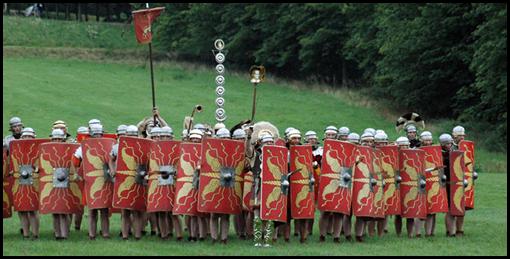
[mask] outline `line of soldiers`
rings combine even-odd
[[[257,247],[268,247],[282,235],[286,242],[290,242],[291,220],[294,220],[294,233],[303,244],[312,233],[316,209],[320,210],[319,225],[319,241],[324,242],[328,234],[333,235],[333,241],[339,244],[342,233],[348,241],[352,240],[352,215],[356,217],[354,233],[356,241],[362,242],[367,231],[369,236],[381,236],[388,232],[388,220],[394,215],[396,233],[400,236],[402,229],[402,218],[406,218],[407,237],[420,237],[423,221],[425,225],[425,236],[434,236],[435,214],[445,212],[447,236],[463,236],[464,210],[474,208],[474,144],[465,140],[464,128],[458,126],[453,129],[453,136],[443,133],[439,138],[440,147],[432,145],[432,133],[423,131],[418,139],[416,125],[410,122],[405,128],[407,134],[391,144],[385,131],[368,128],[360,135],[349,131],[348,127],[327,126],[324,132],[324,146],[320,146],[316,132],[306,131],[302,145],[300,131],[294,128],[287,128],[283,139],[279,138],[278,130],[270,123],[241,124],[229,130],[220,122],[214,128],[199,124],[184,130],[181,141],[174,140],[173,131],[155,109],[151,117],[146,118],[136,125],[119,125],[116,134],[105,133],[100,121],[96,119],[89,121],[89,127],[79,127],[77,140],[71,138],[64,121],[55,121],[50,139],[37,139],[33,128],[24,128],[20,118],[14,117],[9,121],[11,134],[4,139],[4,218],[10,217],[10,206],[19,212],[22,236],[36,238],[39,234],[39,214],[53,214],[55,239],[67,239],[73,213],[75,217],[75,229],[80,229],[84,206],[88,206],[89,238],[95,240],[98,216],[101,220],[101,236],[110,239],[109,218],[114,212],[121,215],[121,237],[127,240],[131,234],[137,239],[142,238],[146,224],[150,223],[151,233],[167,240],[174,232],[178,241],[183,239],[182,216],[189,241],[205,241],[209,235],[213,242],[227,243],[231,215],[233,215],[236,234],[241,239],[254,239]]]

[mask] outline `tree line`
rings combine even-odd
[[[198,3],[178,3],[174,4],[160,4],[167,8],[153,27],[156,32],[155,45],[185,59],[212,64],[211,51],[214,39],[221,38],[226,42],[228,67],[245,70],[252,64],[263,64],[269,72],[283,78],[296,79],[329,84],[336,87],[362,87],[375,97],[387,99],[397,108],[418,112],[426,118],[446,118],[453,119],[472,129],[472,133],[479,133],[479,140],[492,149],[506,151],[506,98],[507,86],[506,41],[507,3],[439,3],[401,4],[371,3],[359,4],[343,3],[311,4],[232,3],[226,4]]]

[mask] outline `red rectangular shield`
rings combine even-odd
[[[86,196],[87,207],[90,209],[95,209],[112,208],[113,193],[114,185],[113,180],[110,175],[108,163],[112,146],[117,142],[113,139],[107,138],[90,138],[85,140],[81,143],[83,158],[81,166],[82,166],[84,182],[85,182],[84,188]]]
[[[64,143],[57,143],[48,142],[39,145],[39,162],[40,200],[39,210],[41,214],[72,214],[81,212],[82,208],[81,205],[82,193],[76,181],[76,172],[71,171],[71,160],[74,153],[80,144]]]
[[[224,139],[207,138],[202,143],[202,149],[201,170],[199,178],[199,203],[198,212],[232,214],[239,214],[242,210],[242,191],[241,186],[243,179],[241,175],[245,165],[245,147],[243,141]]]
[[[463,140],[459,142],[459,150],[464,151],[465,173],[465,177],[468,182],[468,186],[465,189],[465,209],[468,210],[474,209],[475,181],[473,177],[475,162],[475,144],[473,141]]]
[[[114,186],[113,207],[132,210],[142,211],[146,211],[146,198],[147,194],[146,181],[145,177],[147,176],[149,159],[149,154],[150,146],[153,141],[149,139],[144,139],[135,137],[121,136],[119,139],[119,147],[118,156],[116,162],[116,174]]]
[[[426,182],[427,202],[427,213],[430,214],[440,213],[444,213],[448,212],[448,207],[446,187],[445,183],[446,177],[444,174],[444,169],[439,167],[443,167],[443,162],[442,151],[441,146],[436,145],[434,146],[423,146],[419,148],[426,152],[425,155]],[[441,179],[445,179],[442,181]]]
[[[464,157],[464,151],[450,151],[449,157],[450,167],[450,181],[447,187],[449,190],[449,211],[452,216],[464,216],[465,212],[465,206],[464,179],[465,166]]]
[[[319,180],[318,205],[319,210],[347,214],[347,215],[351,213],[352,179],[352,171],[354,163],[354,153],[357,145],[348,142],[336,140],[326,139],[324,142],[323,158],[321,162],[321,172]]]
[[[149,173],[147,204],[147,212],[172,212],[175,195],[175,183],[178,164],[180,156],[180,141],[168,140],[163,141],[158,141],[151,144],[150,152]]]
[[[14,184],[12,190],[14,211],[35,211],[39,210],[39,175],[35,171],[37,164],[39,145],[51,141],[48,139],[20,139],[18,140],[14,140],[9,143],[10,147],[10,170],[13,174],[14,180]]]
[[[250,170],[244,174],[243,193],[243,210],[250,211],[254,210],[253,209],[252,198],[251,200],[253,193],[253,185],[254,179],[253,174]]]
[[[357,217],[374,217],[374,198],[375,194],[372,182],[374,173],[373,162],[373,154],[372,147],[366,146],[357,146],[355,153],[355,164],[353,174],[352,205],[352,214]]]
[[[400,188],[402,201],[401,200],[402,210],[401,216],[405,218],[416,218],[425,219],[427,214],[426,191],[426,180],[424,172],[425,170],[424,166],[425,158],[425,151],[417,149],[401,149],[399,155],[399,167],[402,180]]]
[[[372,149],[373,155],[373,169],[374,167],[373,179],[375,179],[376,183],[373,187],[374,189],[374,218],[385,218],[384,197],[384,190],[383,185],[384,179],[382,173],[382,161],[381,161],[383,157],[382,152],[378,149]]]
[[[9,176],[8,171],[8,157],[7,152],[8,152],[6,148],[3,148],[3,161],[2,165],[3,169],[3,218],[10,218],[12,215],[12,185],[13,179]]]
[[[196,169],[199,165],[200,162],[202,143],[181,143],[180,148],[180,157],[178,165],[175,195],[176,196],[174,201],[173,210],[173,215],[187,215],[196,216],[199,214],[197,209],[198,207],[198,181],[199,177]]]
[[[290,176],[290,194],[291,216],[295,219],[313,219],[315,213],[314,192],[313,188],[315,179],[313,179],[313,161],[312,146],[309,145],[290,146],[290,171],[292,172],[298,170]]]
[[[382,174],[384,179],[385,186],[384,187],[384,205],[385,215],[401,215],[400,186],[396,180],[400,176],[399,169],[398,155],[399,151],[397,145],[390,145],[386,146],[378,147],[381,152],[381,160],[380,158]]]
[[[282,186],[282,182],[288,183],[288,151],[286,147],[267,145],[262,147],[262,156],[261,187],[260,218],[263,220],[267,220],[283,222],[287,222],[287,209],[288,187]]]

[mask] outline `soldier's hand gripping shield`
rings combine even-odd
[[[262,166],[261,177],[260,218],[263,220],[267,220],[283,222],[287,222],[287,199],[288,199],[290,183],[288,175],[288,150],[284,147],[269,145],[267,145],[262,148]]]
[[[314,195],[314,189],[315,180],[313,176],[313,162],[312,145],[301,145],[299,146],[291,146],[290,151],[290,168],[291,172],[296,171],[290,178],[291,191],[290,193],[291,203],[291,214],[293,219],[313,219],[315,210]]]
[[[449,213],[453,216],[465,216],[465,186],[467,182],[464,177],[465,167],[464,155],[464,151],[450,151],[450,155],[449,159],[450,165],[450,181],[447,188],[449,188]]]
[[[425,164],[426,182],[427,204],[427,214],[444,213],[448,212],[448,207],[446,187],[446,180],[447,178],[444,171],[442,152],[441,147],[437,145],[432,146],[428,146],[420,147],[421,150],[425,151]]]
[[[464,151],[465,173],[465,177],[467,181],[467,186],[465,190],[465,206],[466,210],[474,209],[475,185],[475,181],[478,177],[478,173],[474,171],[475,165],[475,144],[473,141],[463,140],[459,142],[459,150]]]
[[[149,139],[144,139],[135,137],[121,136],[119,140],[119,150],[116,165],[117,170],[115,178],[113,202],[113,207],[123,209],[127,209],[141,211],[146,211],[147,186],[147,181],[146,177],[148,173],[149,154],[150,146],[153,141]]]
[[[231,214],[239,214],[242,210],[242,189],[243,179],[241,175],[245,165],[245,149],[244,142],[235,140],[207,138],[203,141],[200,178],[199,183],[199,203],[198,210],[201,212]]]
[[[402,179],[401,186],[400,185],[402,204],[402,211],[401,216],[405,218],[416,218],[425,219],[427,214],[425,168],[425,151],[416,149],[401,149],[399,155],[399,166]]]
[[[9,143],[10,147],[10,170],[13,174],[14,180],[12,189],[14,210],[22,212],[25,211],[35,211],[39,210],[39,175],[37,171],[37,163],[39,148],[40,144],[51,141],[48,139],[21,139],[19,140],[14,140]]]
[[[401,209],[400,186],[401,178],[399,170],[399,157],[398,155],[399,151],[397,145],[390,145],[386,146],[378,147],[381,152],[381,167],[385,185],[384,186],[384,190],[383,199],[385,215],[401,215]]]
[[[351,214],[352,183],[352,170],[354,163],[354,152],[356,148],[356,145],[347,142],[336,140],[326,139],[324,142],[324,148],[319,186],[318,199],[318,210],[346,214]]]
[[[196,216],[199,214],[198,210],[198,198],[199,178],[198,169],[200,161],[202,147],[201,143],[181,143],[180,147],[180,151],[175,190],[176,195],[174,200],[173,211],[173,215],[185,215]]]
[[[112,146],[117,142],[113,139],[109,138],[90,138],[81,142],[83,158],[82,162],[83,176],[85,182],[84,189],[87,196],[86,200],[88,209],[102,209],[106,208],[111,209],[112,205],[114,186],[113,178],[111,177],[110,170],[108,163]]]
[[[40,144],[39,156],[40,206],[39,210],[41,214],[72,214],[82,212],[81,204],[82,194],[77,182],[77,177],[76,172],[71,171],[72,156],[80,144],[62,143],[48,143]]]
[[[175,186],[177,173],[177,169],[180,156],[180,141],[167,140],[165,141],[158,141],[151,144],[150,152],[149,175],[147,205],[147,212],[171,212],[173,208],[175,196]]]

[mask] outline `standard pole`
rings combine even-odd
[[[256,102],[256,92],[257,84],[255,83],[253,84],[254,88],[253,97],[252,107],[252,111],[251,120],[253,124],[255,112]]]
[[[150,65],[151,76],[152,94],[152,100],[153,108],[154,110],[156,106],[155,101],[155,91],[154,80],[153,69],[152,52],[152,47],[151,43],[149,43],[149,47]],[[156,115],[154,115],[154,119],[153,126],[156,126]]]

